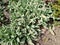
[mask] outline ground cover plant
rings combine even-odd
[[[44,1],[40,0],[9,0],[7,8],[8,8],[10,14],[9,15],[10,22],[9,25],[4,25],[4,22],[0,28],[0,44],[3,45],[35,45],[34,41],[35,42],[38,41],[43,28],[48,28],[52,23],[53,25],[53,15],[52,17],[53,13],[53,9],[52,11],[50,4],[46,4]],[[0,8],[0,22],[3,23],[1,21],[5,21],[1,19],[4,18],[3,13],[1,13],[2,12]]]
[[[60,17],[60,0],[57,0],[56,2],[52,4],[52,7],[55,11],[54,15],[57,19],[58,18]]]

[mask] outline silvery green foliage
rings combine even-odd
[[[0,30],[0,35],[1,43],[3,43],[3,45],[10,45],[8,44],[13,45],[22,45],[26,44],[26,42],[30,45],[34,45],[34,42],[33,44],[32,40],[37,41],[38,40],[38,36],[41,32],[40,25],[43,25],[45,27],[49,24],[45,23],[49,20],[49,17],[52,17],[52,10],[50,6],[48,5],[50,4],[46,5],[42,0],[17,0],[19,1],[15,0],[9,0],[9,4],[8,7],[10,11],[11,24],[7,26],[4,26],[4,25],[0,28],[3,30]]]

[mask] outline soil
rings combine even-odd
[[[1,0],[0,2],[2,2],[0,6],[1,7],[3,8],[1,12],[2,12],[3,16],[3,20],[0,21],[0,25],[1,27],[3,23],[5,25],[10,24],[10,19],[9,15],[10,17],[9,10],[7,7],[8,5],[8,0]]]
[[[58,26],[56,26],[54,32],[57,34],[53,36],[53,35],[49,33],[48,32],[44,38],[46,39],[43,39],[43,41],[44,45],[60,45],[60,25]]]

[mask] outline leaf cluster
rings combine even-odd
[[[25,44],[30,45],[34,45],[33,41],[37,41],[38,39],[39,34],[40,36],[41,30],[43,28],[40,27],[43,27],[44,28],[45,26],[46,28],[49,22],[50,25],[49,20],[50,22],[50,17],[53,18],[52,16],[52,12],[53,12],[50,6],[50,4],[47,5],[43,2],[45,1],[39,0],[9,0],[9,3],[8,8],[10,12],[10,18],[11,22],[10,25],[5,26],[4,24],[1,28],[0,26],[0,39],[1,39],[0,43],[4,45],[24,45]],[[48,23],[47,23],[47,22],[48,22]]]

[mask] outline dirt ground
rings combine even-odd
[[[55,35],[54,36],[49,33],[48,32],[46,36],[45,39],[46,37],[44,44],[45,45],[60,45],[60,25],[58,26],[56,26],[54,32],[57,34]]]

